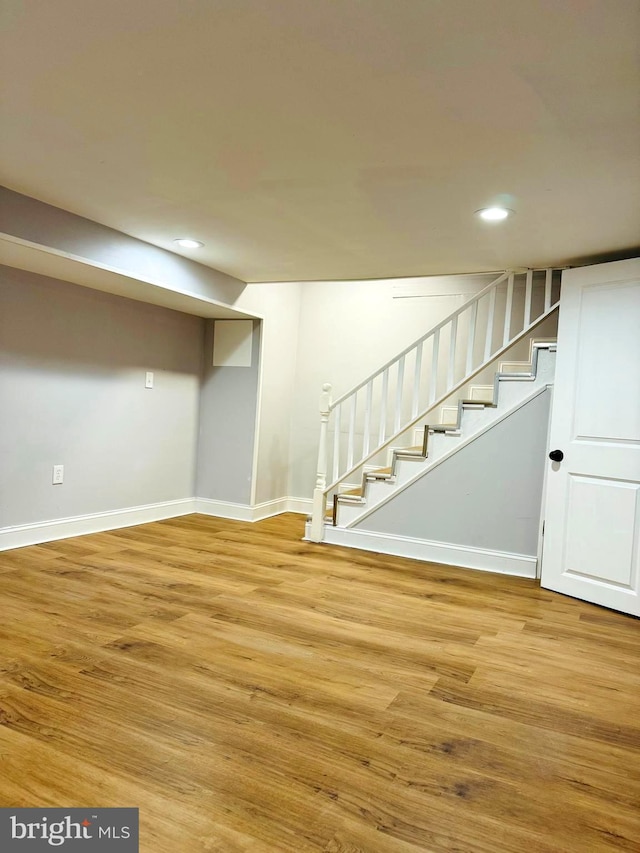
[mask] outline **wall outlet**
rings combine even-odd
[[[147,371],[145,377],[145,389],[152,389],[154,385],[154,375],[152,371]]]
[[[64,465],[54,465],[53,467],[52,484],[62,484],[64,480]]]

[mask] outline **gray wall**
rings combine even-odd
[[[550,391],[546,390],[486,433],[462,449],[364,520],[356,529],[531,556],[536,556],[544,471],[546,457]]]
[[[243,291],[245,283],[233,277],[105,226],[0,186],[0,232],[127,271],[131,274],[160,280],[175,289],[233,304]]]
[[[196,493],[197,497],[244,504],[250,503],[259,373],[261,324],[258,320],[253,323],[252,356],[252,367],[212,367],[212,356],[214,321],[207,321],[202,388],[201,392]]]
[[[205,321],[195,317],[0,266],[0,527],[11,526],[192,497],[194,493],[199,396]],[[65,465],[65,483],[54,487],[51,482],[53,464]],[[143,383],[148,370],[155,372],[155,389],[146,391]]]

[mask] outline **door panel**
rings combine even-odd
[[[566,271],[563,275],[553,409],[550,433],[550,447],[564,451],[563,462],[548,462],[542,577],[542,586],[638,616],[640,611],[640,259]]]
[[[569,475],[565,565],[567,574],[590,578],[632,589],[637,570],[638,544],[638,501],[639,487],[635,484],[596,478]],[[602,529],[607,530],[607,536],[602,536]]]
[[[640,395],[637,388],[637,374],[640,364],[640,326],[638,322],[638,282],[617,285],[589,286],[584,288],[578,327],[580,338],[577,362],[576,393],[573,434],[579,438],[600,441],[637,441],[640,434]],[[626,390],[623,383],[628,373],[633,385]]]

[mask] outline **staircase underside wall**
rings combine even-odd
[[[512,555],[536,560],[551,393],[548,389],[423,476],[352,528],[355,532],[382,535],[387,543],[394,537],[439,544],[443,546]]]

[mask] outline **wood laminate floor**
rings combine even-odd
[[[142,853],[312,853],[350,853],[624,851],[640,850],[640,622],[539,588],[534,582],[302,542],[303,518],[289,514],[252,525],[194,515],[136,527],[0,553],[0,803],[13,806],[139,806]]]

